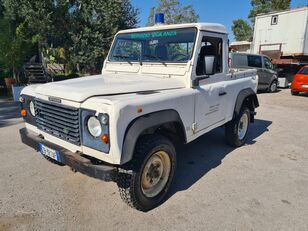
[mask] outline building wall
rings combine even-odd
[[[243,53],[249,53],[251,52],[251,48],[250,45],[231,45],[230,47],[233,51]]]
[[[307,26],[308,14],[308,7],[300,8],[288,11],[268,14],[266,15],[261,15],[256,17],[254,34],[254,38],[252,48],[252,53],[259,53],[260,45],[267,45],[262,47],[262,51],[276,50],[280,50],[280,45],[271,45],[274,44],[281,44],[281,48],[284,57],[285,56],[296,54],[301,54],[308,55],[308,30]],[[273,16],[277,16],[277,24],[273,24]]]

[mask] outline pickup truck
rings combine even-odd
[[[20,99],[21,111],[26,126],[20,130],[22,142],[40,152],[46,158],[61,165],[66,165],[83,174],[106,181],[113,181],[117,183],[121,197],[129,206],[142,211],[148,211],[160,205],[171,186],[177,163],[177,152],[179,148],[217,127],[224,127],[227,142],[234,147],[242,146],[246,140],[250,123],[254,122],[255,110],[259,105],[256,94],[258,78],[255,70],[240,71],[228,70],[228,37],[226,29],[222,24],[197,23],[195,24],[163,25],[150,27],[124,30],[117,33],[103,67],[101,75],[86,77],[58,82],[27,86],[22,92]]]

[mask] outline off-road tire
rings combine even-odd
[[[166,138],[160,135],[148,135],[141,137],[137,143],[132,161],[122,168],[120,168],[118,176],[117,183],[119,190],[120,195],[123,201],[131,207],[144,212],[148,211],[158,206],[162,201],[166,195],[170,187],[174,174],[176,167],[176,154],[175,149],[172,143]],[[157,196],[153,197],[148,197],[144,194],[142,190],[141,183],[142,172],[147,162],[153,154],[157,153],[159,151],[163,151],[167,153],[170,159],[171,163],[171,168],[168,181],[163,189]]]
[[[239,114],[231,121],[226,124],[225,129],[225,135],[227,143],[233,147],[239,147],[243,145],[246,141],[250,123],[250,111],[248,107],[244,105],[241,109]],[[247,114],[248,118],[248,123],[246,133],[244,137],[242,138],[239,137],[238,132],[239,127],[240,123],[240,120],[245,113]]]
[[[291,95],[297,96],[298,94],[299,96],[299,92],[291,90]]]
[[[277,81],[276,80],[272,81],[272,82],[269,87],[268,90],[269,93],[272,93],[277,92],[277,86],[278,88]]]

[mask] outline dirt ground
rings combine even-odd
[[[168,198],[161,206],[147,213],[138,212],[125,205],[119,197],[116,184],[103,182],[71,171],[68,167],[61,167],[48,162],[39,154],[21,143],[18,131],[24,125],[19,117],[16,104],[0,102],[0,230],[152,230],[308,230],[308,96],[291,96],[289,89],[272,94],[259,94],[260,105],[255,123],[251,127],[247,145],[237,149],[232,149],[225,144],[223,128],[219,128],[205,135],[182,149],[178,155],[178,169]]]

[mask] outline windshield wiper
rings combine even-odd
[[[112,57],[117,58],[130,58],[130,56],[125,54],[121,55],[122,54],[114,54],[116,55],[112,55]]]

